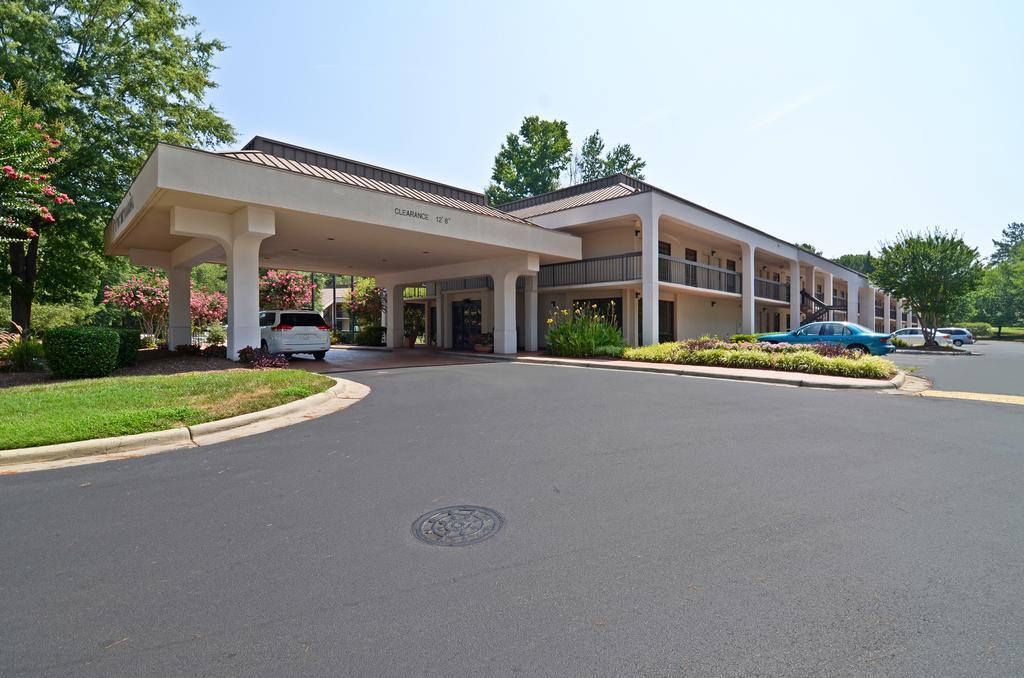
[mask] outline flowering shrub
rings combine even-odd
[[[548,328],[547,340],[548,350],[555,355],[575,357],[587,357],[598,355],[598,348],[618,347],[624,345],[621,330],[616,326],[613,301],[609,318],[602,314],[596,304],[590,305],[577,304],[573,310],[555,308],[547,320]]]
[[[357,280],[350,296],[348,303],[351,317],[361,326],[366,325],[378,325],[382,316],[384,305],[383,290],[375,285],[375,278],[362,278]]]
[[[199,289],[192,288],[190,299],[190,312],[192,328],[197,331],[202,331],[217,323],[225,323],[227,316],[227,296],[221,292],[207,293]]]
[[[855,354],[839,344],[822,342],[810,344],[773,343],[752,341],[734,342],[728,342],[714,337],[705,336],[698,338],[684,340],[663,345],[675,344],[681,349],[690,351],[720,349],[729,351],[748,350],[754,350],[769,353],[792,353],[800,351],[813,351],[825,357],[836,357],[857,358]]]
[[[847,351],[845,355],[830,357],[804,346],[784,344],[734,344],[723,341],[703,339],[686,342],[670,342],[649,346],[626,348],[623,353],[623,358],[639,361],[754,369],[762,369],[876,379],[888,379],[896,373],[896,367],[892,362],[883,358],[872,356],[855,357]],[[826,350],[830,352],[836,347],[830,346]]]
[[[245,364],[249,364],[253,369],[282,368],[288,367],[288,360],[283,354],[273,354],[261,348],[254,348],[250,346],[246,346],[238,352],[239,361]]]
[[[271,269],[266,271],[260,278],[260,303],[262,308],[282,309],[283,310],[309,308],[312,301],[313,283],[310,278],[298,272]]]
[[[168,284],[166,278],[157,276],[150,280],[134,274],[128,280],[105,289],[103,302],[126,310],[139,319],[143,334],[163,337],[166,333],[168,304]]]

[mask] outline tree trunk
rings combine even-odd
[[[9,259],[13,278],[11,286],[11,312],[12,322],[21,327],[22,336],[27,336],[31,328],[31,310],[37,273],[39,236],[35,236],[28,241],[27,245],[23,242],[9,242]]]
[[[997,325],[997,338],[1001,339],[1001,335],[1002,327],[1000,324],[998,327]]]

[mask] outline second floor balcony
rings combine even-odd
[[[642,255],[638,252],[584,259],[579,261],[542,265],[538,275],[538,287],[543,288],[578,286],[604,283],[635,282],[642,280]],[[742,293],[742,274],[733,270],[667,256],[660,256],[658,276],[661,282],[737,294]],[[760,278],[755,278],[755,297],[784,301],[790,300],[789,284]]]

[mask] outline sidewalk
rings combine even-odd
[[[765,370],[729,368],[655,363],[599,358],[584,359],[555,357],[539,353],[518,354],[513,356],[473,353],[474,357],[531,364],[542,364],[670,374],[787,385],[801,387],[872,390],[897,389],[902,385],[905,375],[902,371],[890,380],[881,380]]]

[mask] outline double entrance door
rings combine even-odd
[[[451,319],[453,349],[471,350],[482,334],[482,305],[480,300],[464,299],[459,301],[453,301]]]

